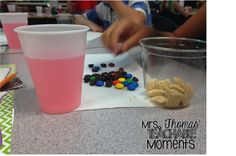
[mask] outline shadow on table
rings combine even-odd
[[[24,90],[17,90],[15,91],[14,102],[14,106],[15,112],[20,112],[30,114],[35,114],[42,113],[39,108],[36,94],[34,90],[30,89],[31,90],[25,90],[23,87],[22,89]]]

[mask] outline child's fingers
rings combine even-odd
[[[114,36],[111,35],[111,33],[113,29],[114,25],[111,25],[102,35],[102,40],[104,44],[104,46],[111,50],[110,39],[110,38]]]
[[[134,34],[124,42],[122,47],[121,50],[123,52],[127,51],[128,50],[133,47],[133,46],[138,45],[140,39],[150,36],[151,36],[152,32],[153,34],[153,29],[148,27],[144,27],[142,28]]]
[[[126,40],[129,37],[127,32],[130,31],[131,31],[133,25],[131,24],[133,23],[125,19],[121,19],[121,20],[114,23],[103,33],[102,37],[104,45],[108,48],[114,53],[116,54],[118,51],[117,49],[119,48],[118,43],[122,42],[122,40]]]
[[[119,52],[121,47],[119,43],[121,42],[121,37],[123,36],[127,36],[124,34],[128,31],[127,30],[129,31],[131,26],[130,27],[130,23],[129,23],[125,20],[120,20],[120,22],[115,24],[114,28],[111,33],[112,37],[111,37],[109,42],[110,44],[110,46],[114,53],[115,53]],[[126,37],[125,40],[127,39]]]

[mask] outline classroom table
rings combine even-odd
[[[94,110],[80,111],[59,115],[51,115],[41,112],[39,108],[34,86],[33,85],[29,70],[24,59],[23,53],[2,53],[0,59],[1,64],[7,64],[12,63],[16,65],[19,76],[24,81],[24,87],[15,91],[14,110],[14,122],[12,132],[12,145],[11,154],[50,154],[54,153],[59,154],[74,154],[78,153],[93,154],[141,154],[178,153],[195,153],[202,154],[206,153],[206,96],[197,101],[198,107],[190,107],[183,109],[170,110],[158,107],[154,108],[123,108]],[[163,124],[165,120],[172,118],[176,121],[180,120],[183,121],[200,121],[200,123],[196,134],[195,149],[180,149],[176,150],[164,149],[147,149],[147,144],[148,134],[146,129],[142,128],[142,122],[153,121]],[[136,49],[129,54],[140,64],[141,60],[140,48],[134,48]],[[107,50],[99,46],[94,48],[88,48],[87,53],[105,52]],[[112,95],[116,96],[120,95]]]

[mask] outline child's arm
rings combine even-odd
[[[206,4],[204,4],[198,11],[198,12],[189,19],[186,22],[173,32],[173,35],[177,37],[197,38],[202,37],[202,34],[206,34]]]
[[[126,5],[121,1],[107,1],[107,2],[113,9],[119,17],[119,18],[128,17],[132,18],[136,22],[141,23],[139,22],[144,23],[146,22],[146,16],[140,11],[138,11]],[[135,17],[134,19],[133,17]]]
[[[146,27],[143,25],[139,25],[133,22],[134,21],[130,18],[124,18],[120,20],[115,23],[108,29],[103,33],[102,38],[105,46],[114,51],[114,50],[119,42],[123,42],[123,45],[121,49],[122,52],[126,51],[132,47],[138,44],[139,40],[145,37],[154,36],[163,36],[178,37],[195,38],[199,38],[205,35],[206,33],[206,3],[205,5],[201,7],[199,11],[178,28],[172,33],[168,32],[164,32],[158,31],[150,27]]]
[[[76,16],[75,21],[76,24],[86,25],[87,26],[94,32],[103,32],[104,30],[99,26],[93,22],[87,19],[82,15],[78,16]]]

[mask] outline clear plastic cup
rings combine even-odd
[[[36,9],[37,15],[42,16],[43,12],[43,10],[42,6],[36,6]]]
[[[10,12],[16,12],[16,5],[14,4],[9,4],[10,5],[7,5],[9,13]]]
[[[87,40],[86,41],[88,28],[87,26],[73,25],[65,25],[41,25],[25,26],[16,28],[15,30],[18,34],[22,45],[25,57],[29,67],[39,101],[40,107],[42,111],[47,113],[54,114],[58,114],[70,112],[79,107],[81,100],[81,93],[82,81],[84,62]]]
[[[16,32],[14,32],[15,27],[24,26],[28,24],[28,13],[0,13],[0,17],[4,32],[6,36],[10,50],[17,52],[21,50],[21,47],[19,39]]]
[[[142,63],[143,67],[144,81],[146,92],[153,102],[161,105],[161,106],[174,108],[187,106],[191,103],[192,99],[201,99],[205,96],[206,92],[206,42],[204,41],[192,39],[168,37],[152,37],[148,38],[143,38],[140,42],[142,49]]]

